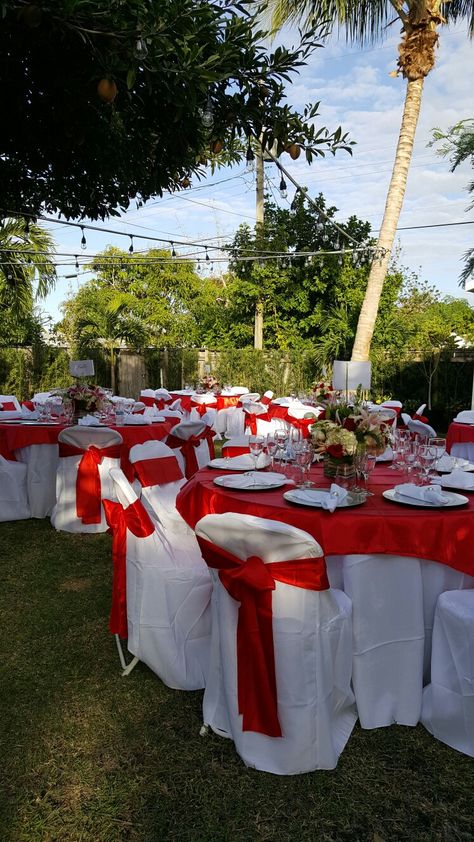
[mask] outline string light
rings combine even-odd
[[[80,225],[82,234],[81,241],[80,246],[81,244],[81,249],[85,250],[87,246],[86,238],[85,235],[84,230],[84,226],[81,226]]]
[[[249,143],[246,152],[246,171],[251,173],[254,169],[255,163],[255,155],[249,141]]]
[[[25,218],[24,225],[24,232],[25,234],[29,234],[30,230],[30,220],[27,218]]]
[[[133,241],[133,235],[129,235],[130,239],[130,245],[128,250],[130,254],[133,254],[134,250]]]
[[[79,256],[75,255],[75,266],[76,270],[79,270],[79,266],[78,257]]]
[[[205,247],[205,260],[207,261],[211,260],[210,259],[208,252],[208,249],[206,245]]]
[[[214,117],[213,104],[210,95],[208,95],[207,102],[205,108],[201,112],[201,122],[205,128],[212,128],[214,121]]]
[[[139,37],[136,42],[133,52],[135,59],[142,60],[146,58],[148,54],[148,49],[145,42],[143,38]]]
[[[287,196],[287,185],[284,179],[283,175],[282,174],[279,189],[282,198],[286,198]]]
[[[176,252],[174,247],[174,243],[171,241],[170,245],[172,246],[172,251],[171,253],[173,258],[177,257],[176,256]]]

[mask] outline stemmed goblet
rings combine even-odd
[[[259,436],[251,436],[249,440],[249,449],[254,461],[254,470],[257,471],[258,458],[263,451],[264,447],[264,441],[263,437]]]

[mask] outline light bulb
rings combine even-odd
[[[139,59],[144,59],[148,54],[148,49],[145,42],[142,38],[138,38],[135,45],[133,52],[135,58]]]

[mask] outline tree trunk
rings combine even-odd
[[[408,81],[402,122],[392,174],[387,196],[383,219],[378,239],[377,248],[383,250],[384,254],[380,259],[375,258],[372,263],[363,304],[360,312],[352,354],[352,361],[368,361],[371,343],[378,311],[380,298],[387,271],[400,214],[405,194],[407,178],[412,155],[415,136],[421,105],[424,77],[413,81]]]
[[[116,394],[116,379],[115,364],[115,360],[114,347],[112,346],[109,350],[110,361],[111,375],[111,388],[114,395]]]

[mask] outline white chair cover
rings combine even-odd
[[[186,481],[177,456],[178,451],[169,447],[163,441],[150,441],[143,444],[134,445],[129,451],[129,460],[135,467],[138,478],[138,483],[143,503],[152,515],[159,520],[165,530],[173,529],[178,532],[191,535],[195,541],[194,534],[176,509],[176,497]],[[165,460],[170,460],[176,464],[176,471],[180,472],[181,478],[171,481],[165,481],[159,477],[159,466],[156,470],[157,482],[151,485],[143,484],[140,479],[139,463],[148,463],[152,460]],[[138,490],[135,482],[134,489]]]
[[[201,407],[206,406],[206,413],[203,415],[199,412],[197,408],[193,406],[189,417],[191,421],[202,421],[205,417],[205,422],[210,426],[214,426],[217,418],[217,410],[215,407],[217,398],[216,395],[207,393],[205,394],[192,394],[192,402],[199,405]]]
[[[182,555],[178,558],[158,525],[155,532],[147,537],[139,538],[127,529],[126,554],[128,648],[131,653],[150,667],[166,685],[174,689],[191,690],[202,689],[205,685],[209,659],[211,582],[207,568],[200,554],[192,558]],[[115,486],[114,496],[125,507],[136,501],[137,496],[120,469],[112,469],[111,478]]]
[[[234,386],[229,389],[229,393],[232,395],[241,395],[248,394],[250,390],[246,387],[238,386]]]
[[[455,422],[461,423],[474,424],[474,410],[463,410],[465,411],[460,411],[454,419]]]
[[[278,738],[255,732],[242,730],[242,719],[237,707],[237,657],[236,634],[239,604],[228,594],[215,570],[210,570],[213,583],[211,652],[209,675],[203,702],[204,722],[220,735],[233,739],[237,751],[246,765],[277,774],[296,774],[313,770],[334,768],[351,732],[357,717],[350,687],[351,665],[351,602],[342,592],[333,590],[312,591],[276,582],[272,597],[274,647],[279,720],[283,736]],[[204,516],[196,525],[196,535],[244,559],[256,554],[264,563],[322,556],[321,548],[308,533],[286,524],[250,516],[230,513]]]
[[[407,428],[413,433],[415,433],[419,438],[424,439],[428,439],[436,436],[436,432],[430,425],[423,422],[417,420],[409,419],[406,423]]]
[[[348,555],[327,558],[329,577],[332,585],[339,585],[341,573],[344,591],[352,600],[353,634],[353,685],[361,727],[368,729],[382,727],[396,723],[404,725],[416,725],[420,718],[424,651],[424,615],[422,578],[420,562],[417,558],[405,558],[388,555]]]
[[[160,388],[155,390],[154,395],[158,400],[163,400],[167,402],[171,402],[172,401],[172,397],[168,390],[163,388]]]
[[[102,506],[100,523],[85,523],[77,516],[76,503],[76,483],[79,465],[82,459],[81,455],[60,457],[57,475],[56,495],[57,499],[51,515],[51,522],[54,528],[60,531],[92,533],[105,532],[108,528]],[[90,427],[74,426],[63,430],[59,433],[58,442],[79,448],[85,452],[92,444],[100,449],[122,444],[122,437],[118,432],[105,427]],[[110,475],[111,468],[120,467],[120,458],[104,456],[98,467],[101,486],[101,498],[114,499],[114,485]]]
[[[423,695],[422,723],[433,736],[444,743],[465,754],[474,757],[474,590],[453,591],[440,594],[436,608],[433,635],[431,670],[432,682],[425,689]]]
[[[13,395],[0,395],[0,420],[13,420],[17,418],[21,418],[22,416],[21,406],[17,398]]]
[[[258,393],[252,393],[248,392],[241,396],[240,402],[242,405],[248,402],[255,402],[260,400],[260,394]]]
[[[26,519],[30,517],[30,510],[27,497],[27,466],[21,463],[6,459],[0,455],[0,522]]]
[[[56,501],[56,484],[59,461],[58,444],[34,444],[15,450],[16,458],[27,466],[27,489],[29,505],[32,518],[44,518],[50,516]]]

